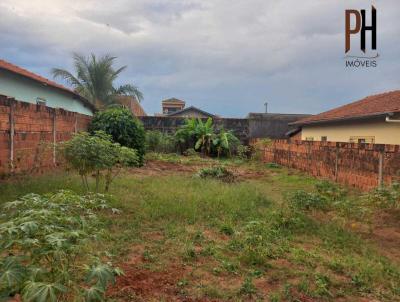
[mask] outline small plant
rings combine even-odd
[[[198,156],[198,152],[193,148],[188,148],[187,150],[183,152],[183,155],[188,156]]]
[[[251,152],[251,151],[250,147],[245,145],[239,144],[236,148],[236,155],[239,159],[244,160],[245,160],[249,159]]]
[[[319,194],[313,193],[309,193],[301,190],[297,190],[299,191],[296,191],[287,198],[288,203],[289,201],[289,206],[295,209],[304,210],[309,211],[307,210],[318,209],[326,209],[328,204],[328,200],[324,197]]]
[[[252,146],[252,153],[251,158],[254,160],[259,161],[263,158],[264,150],[267,147],[272,144],[272,140],[268,138],[263,138],[265,139],[258,139]]]
[[[59,191],[58,193],[46,195],[29,194],[15,201],[6,203],[3,208],[8,220],[0,225],[0,235],[1,239],[0,252],[4,257],[0,260],[0,292],[10,295],[21,294],[24,301],[69,301],[79,297],[85,297],[84,301],[102,301],[108,284],[113,283],[116,275],[123,273],[118,269],[113,268],[108,264],[104,264],[94,255],[89,258],[88,242],[100,236],[102,226],[96,212],[106,211],[114,212],[102,195],[95,194],[80,196],[68,191]],[[89,261],[89,265],[81,265]]]
[[[275,169],[281,169],[282,167],[282,166],[276,163],[270,162],[271,163],[266,163],[266,167],[268,168]]]
[[[256,287],[254,286],[253,281],[251,277],[246,277],[239,291],[240,294],[245,295],[251,296],[252,295],[256,293],[257,291]]]
[[[114,106],[102,111],[98,111],[93,118],[89,126],[89,131],[92,135],[97,131],[103,131],[111,136],[113,141],[123,146],[130,148],[135,149],[137,153],[139,165],[143,164],[145,149],[145,132],[142,123],[136,118],[132,114],[129,110],[120,106]]]
[[[89,191],[88,175],[94,173],[96,180],[96,191],[98,193],[101,177],[104,173],[105,183],[105,190],[107,192],[112,182],[119,173],[122,167],[139,165],[139,160],[135,150],[121,146],[117,143],[113,143],[110,136],[101,131],[97,131],[93,136],[85,132],[75,134],[73,138],[62,145],[64,157],[69,165],[78,172],[81,177],[84,188]]]
[[[336,184],[333,183],[328,181],[321,181],[316,184],[315,187],[319,195],[320,195],[331,201],[339,201],[343,199],[346,195],[347,191]]]
[[[391,186],[387,186],[380,188],[378,188],[369,193],[366,197],[369,202],[374,205],[381,208],[392,209],[400,209],[400,183],[399,183],[394,182]]]
[[[217,167],[205,168],[201,169],[198,173],[197,175],[202,178],[212,178],[220,180],[226,182],[231,183],[229,182],[234,182],[235,178],[235,175],[224,167],[220,166],[215,166]]]

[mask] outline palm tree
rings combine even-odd
[[[88,57],[83,56],[74,52],[73,56],[75,72],[75,76],[67,70],[53,67],[52,72],[54,78],[61,78],[73,87],[75,91],[87,99],[93,104],[98,107],[104,107],[118,102],[117,96],[122,95],[127,95],[135,97],[139,101],[143,100],[143,95],[135,86],[128,84],[117,87],[114,87],[114,82],[120,73],[127,68],[124,66],[114,70],[113,64],[116,57],[108,55],[97,58],[93,53]]]

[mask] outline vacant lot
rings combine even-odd
[[[104,257],[123,269],[125,273],[108,292],[109,301],[400,301],[400,210],[380,203],[379,206],[357,191],[344,192],[339,188],[316,180],[294,171],[267,164],[209,160],[191,157],[152,155],[144,168],[127,170],[116,180],[110,192],[113,205],[122,211],[118,216],[102,216],[107,231],[91,249],[104,252]],[[0,200],[3,204],[29,192],[42,193],[64,189],[82,192],[79,179],[75,174],[58,173],[51,175],[34,177],[0,184]],[[227,183],[219,180],[195,178],[198,169],[222,163],[237,176],[235,182]],[[379,196],[372,199],[380,201],[385,197]]]

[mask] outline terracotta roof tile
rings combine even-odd
[[[7,70],[13,73],[26,77],[30,79],[51,87],[62,90],[69,93],[74,95],[76,97],[82,101],[92,109],[94,110],[95,109],[93,105],[86,99],[74,91],[66,87],[48,79],[38,75],[20,67],[6,61],[0,59],[0,68],[3,69]]]
[[[361,118],[371,116],[381,115],[389,113],[395,113],[400,112],[400,90],[369,96],[358,101],[315,115],[300,120],[291,124],[296,125],[300,125],[323,122],[356,118]]]

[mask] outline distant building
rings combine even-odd
[[[140,117],[141,116],[147,116],[146,112],[144,110],[141,105],[135,97],[131,96],[124,96],[122,95],[118,97],[117,102],[123,106],[124,107],[130,110],[134,116]]]
[[[163,100],[162,103],[162,113],[163,115],[167,115],[181,110],[185,108],[185,101],[174,98],[168,98],[170,99]]]
[[[74,91],[63,86],[17,66],[3,60],[0,60],[0,95],[3,95],[14,98],[20,101],[48,106],[54,108],[61,108],[70,111],[88,115],[93,115],[95,108],[89,101]]]
[[[291,123],[291,125],[297,127],[298,132],[295,131],[291,134],[302,138],[300,140],[317,141],[327,141],[340,142],[363,143],[394,144],[400,144],[400,90],[369,96],[363,99],[316,115]]]
[[[186,102],[175,98],[171,98],[162,101],[162,114],[155,114],[158,116],[180,117],[191,118],[200,118],[217,117],[210,113],[204,111],[196,107],[192,106],[185,108]]]

